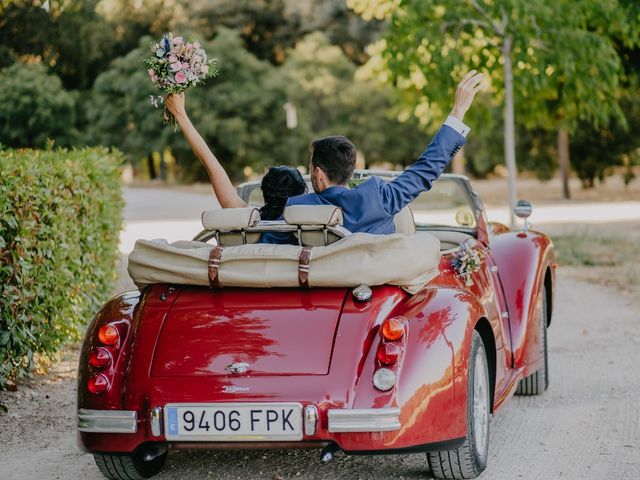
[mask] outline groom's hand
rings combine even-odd
[[[451,115],[462,121],[465,114],[470,107],[477,92],[481,90],[484,86],[484,75],[474,70],[470,70],[463,78],[459,84],[456,91],[454,104]]]
[[[186,117],[185,100],[185,93],[179,93],[177,94],[171,94],[167,96],[166,101],[166,106],[178,121],[182,117]]]

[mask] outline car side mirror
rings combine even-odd
[[[519,200],[516,205],[513,209],[514,214],[519,218],[524,219],[524,224],[523,231],[527,233],[529,226],[528,219],[532,212],[532,205],[530,201],[524,200]]]

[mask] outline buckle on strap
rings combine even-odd
[[[299,286],[303,288],[309,288],[309,284],[308,280],[309,278],[310,262],[312,255],[312,251],[311,247],[305,247],[300,250],[298,258],[298,276]]]
[[[219,271],[220,261],[224,248],[218,245],[212,248],[209,257],[208,271],[209,279],[211,287],[216,288],[221,288],[221,285],[219,281]]]

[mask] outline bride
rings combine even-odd
[[[174,116],[194,153],[202,163],[208,174],[216,196],[222,208],[231,208],[246,207],[247,203],[240,198],[228,175],[188,117],[185,106],[185,93],[168,95],[166,105]],[[281,217],[286,202],[289,197],[303,194],[307,192],[307,185],[299,171],[292,167],[284,166],[270,167],[262,181],[261,186],[265,203],[260,209],[261,219],[266,220],[276,220]]]

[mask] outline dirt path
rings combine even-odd
[[[538,398],[513,398],[492,422],[489,468],[481,478],[486,480],[541,479],[578,479],[619,480],[640,478],[640,410],[637,403],[640,392],[640,302],[599,286],[580,282],[560,271],[557,307],[550,330],[550,390]],[[0,391],[0,401],[9,407],[9,413],[0,416],[0,479],[101,479],[91,457],[80,453],[75,446],[75,376],[77,351],[69,350],[49,375],[14,393]],[[172,452],[163,473],[157,479],[283,479],[287,478],[346,479],[430,478],[426,471],[424,455],[365,457],[339,456],[327,466],[319,463],[319,451]]]

